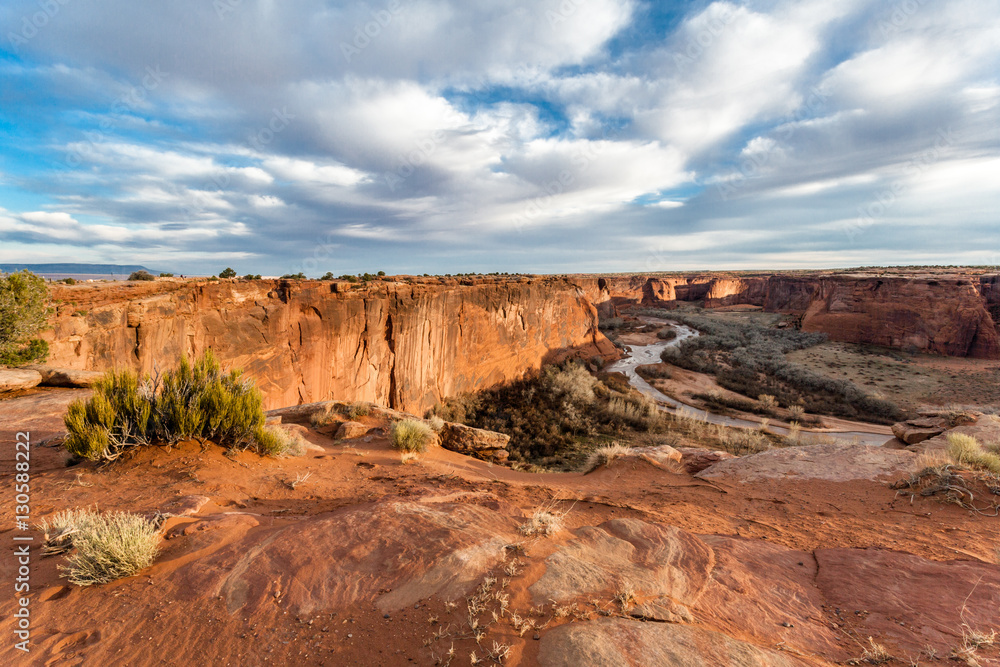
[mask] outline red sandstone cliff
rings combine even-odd
[[[185,283],[161,281],[146,284],[54,287],[52,297],[63,304],[52,319],[50,364],[70,368],[100,370],[127,365],[147,372],[172,366],[182,354],[194,356],[211,347],[226,365],[242,367],[259,383],[269,408],[327,399],[368,400],[406,411],[421,412],[445,396],[475,390],[517,377],[563,350],[574,349],[585,355],[616,355],[613,346],[597,330],[597,313],[578,287],[560,279],[468,280],[461,285],[378,283],[359,289],[347,283],[277,281]]]
[[[761,306],[767,311],[801,315],[804,329],[825,332],[834,340],[913,349],[947,355],[994,359],[1000,358],[1000,275],[937,274],[909,274],[891,275],[814,273],[802,275],[778,274],[768,276],[700,275],[685,277],[616,276],[612,277],[581,276],[572,278],[600,308],[602,317],[616,314],[618,306],[631,305],[673,307],[679,302],[704,300],[705,307],[712,308],[743,304]]]
[[[997,326],[980,291],[980,281],[957,275],[912,278],[843,275],[799,278],[776,276],[769,278],[765,310],[803,314],[802,326],[804,330],[825,332],[834,340],[914,349],[952,356],[1000,359],[1000,337]]]

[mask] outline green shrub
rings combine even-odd
[[[140,270],[130,274],[128,280],[133,281],[155,281],[156,277],[144,270]]]
[[[243,377],[239,369],[224,374],[211,351],[207,351],[193,366],[184,358],[177,369],[165,373],[160,381],[128,370],[108,372],[95,386],[93,396],[86,401],[78,400],[70,405],[64,420],[68,433],[64,447],[75,455],[93,460],[112,461],[130,448],[158,443],[171,443],[190,438],[210,439],[230,449],[244,449],[258,445],[265,419],[262,397],[252,381]]]
[[[636,373],[646,380],[661,379],[669,379],[673,376],[671,371],[666,365],[643,365],[636,368]]]
[[[286,274],[281,276],[282,279],[299,280],[303,280],[307,279],[306,275],[301,272],[293,274]]]
[[[242,280],[247,281],[257,280],[261,280],[261,275],[259,274],[247,274],[242,277]]]
[[[161,272],[160,274],[159,272],[159,277],[163,278],[167,278],[174,277],[174,274],[170,272]]]
[[[219,278],[228,279],[237,277],[237,272],[233,269],[228,267],[222,271],[218,274]]]
[[[57,281],[57,282],[68,285],[73,285],[77,284],[77,282],[74,278],[70,277],[68,277]]]
[[[48,342],[32,337],[45,327],[48,310],[46,302],[48,296],[45,280],[27,270],[7,275],[0,275],[0,364],[11,366],[21,365],[44,359],[48,353]]]
[[[390,430],[390,439],[392,444],[397,450],[413,452],[424,452],[433,436],[433,431],[429,425],[423,421],[411,419],[406,419],[394,423]]]
[[[86,510],[73,519],[76,523],[70,539],[77,552],[68,558],[68,567],[58,567],[71,583],[81,586],[107,583],[122,578],[134,575],[151,564],[159,551],[159,530],[155,522],[134,514],[120,512],[100,514]]]

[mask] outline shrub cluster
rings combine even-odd
[[[747,322],[726,321],[704,316],[675,313],[671,317],[699,330],[703,335],[687,339],[675,347],[665,349],[661,356],[663,361],[692,370],[714,374],[720,386],[748,396],[770,395],[785,405],[800,404],[811,411],[882,423],[891,423],[902,418],[902,412],[894,403],[871,395],[850,381],[832,378],[812,371],[803,366],[787,361],[785,353],[819,344],[826,339],[825,334],[803,332],[792,329],[775,329]]]
[[[130,274],[128,280],[133,281],[155,281],[157,278],[150,273],[144,270],[140,270],[134,272]]]
[[[33,338],[46,324],[48,309],[46,305],[47,297],[47,288],[43,279],[27,270],[7,275],[0,274],[0,365],[16,366],[44,359],[48,353],[48,342]]]
[[[602,374],[604,381],[596,379],[578,362],[569,361],[561,365],[547,366],[541,371],[518,380],[474,394],[465,394],[447,399],[432,410],[434,414],[447,420],[508,434],[511,438],[508,449],[512,461],[574,468],[591,447],[582,443],[594,436],[617,436],[628,430],[645,431],[658,429],[662,422],[661,413],[646,399],[633,393],[625,382],[623,386],[616,384],[617,375]]]
[[[230,449],[254,448],[267,455],[273,448],[273,437],[264,428],[265,416],[262,407],[262,396],[251,379],[243,377],[238,369],[225,374],[209,350],[193,365],[184,359],[176,370],[165,372],[162,377],[141,376],[130,370],[110,371],[95,385],[92,397],[86,401],[78,400],[71,404],[64,419],[68,432],[65,448],[73,454],[94,460],[112,461],[130,448],[158,443],[171,443],[192,438],[211,440]]]

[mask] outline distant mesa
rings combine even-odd
[[[88,276],[101,277],[126,277],[137,271],[146,271],[157,276],[161,271],[155,271],[141,265],[90,264],[86,263],[55,263],[33,264],[9,264],[0,264],[0,273],[10,273],[26,270],[44,277]]]

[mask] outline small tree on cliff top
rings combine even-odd
[[[48,351],[47,341],[31,338],[45,326],[48,310],[46,306],[47,290],[43,279],[27,270],[7,275],[0,275],[0,365],[18,365],[46,358]]]

